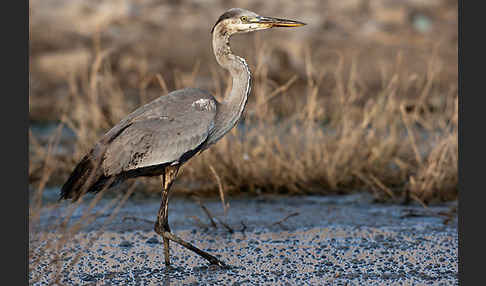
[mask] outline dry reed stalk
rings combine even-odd
[[[169,92],[169,90],[168,90],[166,82],[163,77],[160,73],[156,74],[155,76],[159,84],[163,91],[162,95],[163,94],[168,94]]]
[[[121,208],[126,202],[133,192],[134,190],[134,183],[132,185],[124,195],[123,195],[121,199],[118,198],[113,199],[111,202],[100,211],[93,215],[89,221],[84,215],[79,221],[80,223],[72,227],[69,231],[70,237],[71,237],[81,229],[81,223],[86,219],[85,224],[92,222],[101,213],[103,213],[113,206],[115,201],[119,199],[119,203],[118,204],[110,215],[103,223],[99,230],[96,233],[89,241],[86,249],[90,249],[96,240],[101,236],[104,231],[104,227],[110,223],[115,217],[118,213]],[[70,262],[66,269],[72,269],[73,265],[77,263],[83,254],[80,250]],[[90,208],[95,206],[99,201],[107,188],[105,188],[90,202]],[[59,266],[55,278],[56,283],[59,283],[60,276],[61,270]]]
[[[229,208],[229,203],[227,203],[225,202],[225,198],[223,186],[220,178],[216,171],[212,165],[209,165],[209,167],[213,174],[217,182],[220,198],[224,212],[224,216],[226,216]]]
[[[80,220],[71,227],[67,229],[67,221],[71,218],[74,211],[82,203],[82,198],[76,203],[71,205],[67,212],[67,216],[63,219],[60,216],[53,225],[51,231],[56,230],[60,235],[57,243],[52,240],[47,240],[48,233],[50,232],[46,230],[36,241],[47,241],[46,245],[40,245],[36,249],[32,249],[33,245],[29,244],[29,268],[31,269],[36,268],[40,260],[45,258],[46,251],[48,252],[52,248],[56,249],[54,257],[48,265],[57,264],[57,276],[60,272],[60,264],[62,260],[59,256],[60,250],[75,233],[79,231],[83,225],[89,224],[91,222],[102,213],[108,209],[107,207],[93,215],[88,213],[100,200],[104,190],[102,190],[93,200],[89,206],[87,212],[83,214]],[[48,211],[52,211],[60,205],[58,204],[54,204],[50,206],[43,206],[41,200],[37,200],[37,204],[30,210],[29,224],[31,228],[29,232],[32,239],[36,239],[31,235],[35,234],[32,229],[33,227],[39,219],[42,207]],[[42,197],[43,184],[41,184],[36,194],[38,198]],[[32,277],[31,282],[35,283],[41,277]],[[35,252],[37,254],[37,258],[33,258]],[[45,157],[47,162],[49,157]],[[51,154],[50,150],[47,154]]]
[[[53,148],[59,144],[60,136],[63,126],[61,123],[57,128],[55,132],[49,139],[49,143],[47,149],[45,153],[44,166],[41,178],[36,192],[34,196],[34,204],[29,204],[29,221],[31,226],[38,222],[40,216],[40,212],[42,205],[42,195],[45,187],[53,171],[53,167],[51,166],[52,158]]]
[[[432,199],[437,197],[442,200],[449,200],[457,195],[457,189],[458,179],[457,175],[458,169],[458,152],[457,131],[455,131],[441,138],[437,145],[432,149],[424,164],[420,166],[416,175],[410,177],[409,186],[411,193],[421,202],[428,202]]]

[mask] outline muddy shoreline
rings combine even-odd
[[[60,282],[84,285],[150,285],[164,283],[168,285],[192,284],[239,285],[293,285],[297,284],[316,285],[328,284],[337,285],[348,283],[352,285],[394,283],[431,283],[458,284],[458,252],[457,217],[454,213],[448,220],[446,214],[454,207],[455,202],[424,208],[418,205],[374,204],[371,196],[363,194],[355,195],[319,197],[315,196],[297,197],[267,196],[256,198],[229,198],[230,207],[225,217],[220,200],[206,200],[202,202],[212,214],[217,227],[213,227],[209,219],[200,207],[192,201],[174,197],[169,204],[169,219],[172,231],[182,238],[215,255],[231,265],[230,270],[212,269],[204,260],[187,250],[175,245],[171,247],[172,269],[166,269],[163,263],[163,249],[160,238],[153,232],[153,224],[159,205],[156,199],[128,200],[111,222],[102,225],[111,213],[109,209],[75,235],[58,253],[64,257],[59,269],[61,269]],[[32,285],[44,285],[53,279],[58,268],[46,263],[41,263],[29,272]],[[49,227],[66,212],[67,204],[63,204],[60,208],[42,213],[38,226],[40,230]],[[44,249],[42,260],[47,261],[55,256],[56,251]],[[53,231],[45,235],[48,240],[54,241],[60,238],[60,233]],[[43,242],[33,240],[37,236],[31,236],[31,245],[41,251]],[[73,213],[73,224],[83,212],[81,208]],[[102,200],[92,211],[102,209],[108,201]],[[69,266],[78,254],[80,259]],[[233,232],[223,226],[220,222],[226,224]]]

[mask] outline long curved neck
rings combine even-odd
[[[209,143],[213,143],[220,139],[225,134],[234,127],[241,116],[246,104],[251,88],[251,76],[250,71],[244,59],[233,54],[230,48],[229,42],[230,34],[226,31],[222,25],[217,25],[213,32],[213,51],[217,61],[222,67],[229,71],[232,77],[232,88],[230,94],[222,101],[218,107],[218,112],[216,116],[214,130],[210,136]]]

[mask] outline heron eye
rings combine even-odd
[[[248,21],[248,17],[247,16],[243,16],[239,19],[241,19],[241,21],[246,22]]]

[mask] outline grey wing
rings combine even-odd
[[[142,112],[136,110],[129,120],[125,120],[122,125],[112,129],[118,131],[114,138],[110,138],[102,164],[105,175],[109,176],[136,169],[168,163],[176,163],[185,159],[183,156],[195,150],[205,142],[213,128],[217,103],[214,98],[205,92],[191,89],[166,96],[150,105],[144,106]]]

